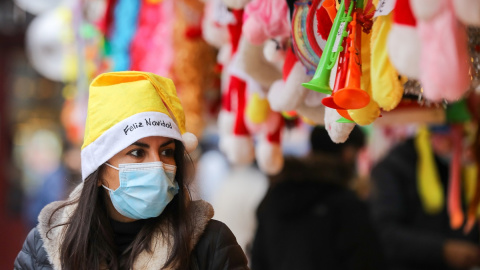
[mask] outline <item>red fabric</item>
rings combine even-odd
[[[107,0],[105,12],[101,19],[97,22],[97,27],[108,40],[110,38],[110,34],[112,27],[111,27],[113,20],[113,16],[114,8],[116,4],[117,0]]]
[[[202,36],[202,28],[198,26],[189,26],[185,31],[185,36],[186,38],[191,40],[195,39],[203,37]]]
[[[267,140],[271,143],[273,143],[280,144],[281,140],[281,134],[284,124],[284,120],[282,116],[280,119],[280,121],[277,127],[272,133],[268,133],[267,136]]]
[[[236,96],[236,110],[235,114],[234,135],[249,135],[249,132],[246,126],[244,118],[245,113],[246,101],[246,82],[243,80],[235,76],[231,76],[230,80],[230,84],[231,96]]]
[[[240,10],[232,10],[232,14],[233,14],[235,18],[235,22],[232,24],[228,24],[228,26],[227,26],[230,36],[232,48],[232,55],[237,51],[240,38],[242,33],[243,19],[243,14],[244,10],[242,9],[238,9]]]
[[[234,83],[232,79],[230,79],[229,85],[227,89],[223,95],[222,96],[222,109],[228,112],[231,112],[232,110],[232,106],[231,102],[232,96],[232,91],[233,86],[232,84]]]
[[[395,23],[403,25],[414,26],[416,25],[416,20],[411,9],[410,5],[409,0],[396,0],[393,18]]]
[[[327,40],[331,29],[333,25],[333,23],[330,18],[326,9],[322,6],[321,8],[316,11],[318,29],[317,30],[318,34],[325,40]]]
[[[288,49],[286,55],[285,60],[283,68],[283,81],[286,81],[294,65],[298,60],[293,50]]]

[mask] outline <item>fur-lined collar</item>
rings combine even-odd
[[[52,202],[44,208],[41,212],[38,219],[39,223],[37,227],[41,237],[44,243],[44,247],[47,252],[49,260],[55,270],[61,270],[60,255],[59,250],[63,235],[64,226],[60,226],[53,229],[48,232],[49,229],[48,222],[54,210],[61,205],[64,201]],[[156,267],[164,265],[168,256],[169,249],[167,244],[169,239],[163,238],[159,229],[152,237],[151,244],[153,252],[151,253],[144,251],[138,256],[134,264],[134,269],[152,269]],[[212,206],[204,201],[200,200],[191,202],[189,206],[189,214],[192,218],[195,225],[192,237],[192,250],[195,245],[202,234],[207,224],[214,214]],[[61,209],[52,216],[52,225],[57,225],[67,222],[69,218],[77,207],[77,204],[72,204]],[[69,200],[74,200],[80,195],[83,184],[81,184],[69,195]],[[162,224],[160,229],[165,232],[168,224]]]

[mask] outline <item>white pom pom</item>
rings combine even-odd
[[[394,24],[388,36],[387,47],[389,55],[389,58],[399,73],[413,79],[418,79],[420,75],[420,59],[421,43],[416,28],[409,26]]]
[[[279,173],[283,167],[284,163],[284,158],[280,144],[272,143],[266,140],[263,140],[258,143],[255,150],[255,153],[258,165],[261,171],[269,175],[274,175]]]
[[[198,140],[196,136],[192,133],[188,132],[185,132],[182,136],[184,146],[185,146],[187,152],[190,153],[191,153],[197,148],[198,144]]]

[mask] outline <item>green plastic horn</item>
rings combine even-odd
[[[335,64],[340,53],[344,49],[341,45],[343,40],[348,34],[345,30],[352,19],[351,14],[355,5],[354,1],[351,2],[347,13],[345,13],[345,0],[342,0],[336,15],[332,28],[330,32],[323,52],[313,78],[310,82],[302,83],[303,87],[322,93],[328,94],[332,94],[332,90],[329,84],[330,73]]]

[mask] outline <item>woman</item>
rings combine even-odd
[[[77,187],[66,201],[52,203],[46,206],[39,215],[39,225],[30,232],[15,262],[15,269],[248,269],[246,258],[232,233],[225,224],[212,220],[213,208],[205,201],[191,201],[186,187],[187,151],[195,149],[197,141],[193,134],[185,132],[184,113],[171,80],[150,73],[129,71],[106,73],[97,77],[91,84],[84,142],[81,155],[83,183]]]

